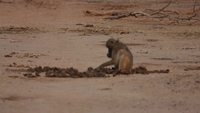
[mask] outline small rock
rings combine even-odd
[[[12,57],[12,55],[4,55],[4,57]]]
[[[94,27],[94,25],[90,24],[86,24],[85,27]]]

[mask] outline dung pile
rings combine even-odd
[[[31,68],[27,69],[27,71],[24,75],[24,76],[32,78],[32,77],[36,77],[41,76],[42,72],[46,77],[64,77],[77,78],[81,78],[85,77],[83,78],[94,77],[109,77],[105,74],[110,74],[114,73],[114,70],[112,69],[107,68],[101,69],[94,69],[91,67],[88,68],[87,71],[83,72],[80,72],[76,69],[72,67],[68,68],[63,68],[44,66],[46,67],[37,66],[39,67]]]
[[[76,69],[72,67],[68,68],[64,68],[52,67],[47,66],[41,67],[43,66],[38,66],[34,68],[28,68],[25,73],[24,76],[29,78],[38,77],[42,75],[40,74],[44,74],[44,76],[49,77],[56,77],[61,78],[65,77],[74,78],[81,78],[98,77],[109,77],[110,74],[114,76],[114,75],[119,74],[123,74],[121,73],[116,73],[115,69],[111,68],[94,69],[91,67],[90,67],[86,70],[88,71],[80,72]],[[169,70],[157,70],[149,71],[145,68],[147,67],[140,67],[142,66],[138,67],[133,69],[132,70],[130,74],[141,74],[158,73],[169,73]]]

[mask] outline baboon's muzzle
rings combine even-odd
[[[107,57],[111,58],[112,56],[112,50],[113,49],[109,48],[108,49]]]

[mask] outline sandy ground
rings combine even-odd
[[[114,20],[103,19],[111,12],[116,11],[139,11],[149,8],[153,9],[162,7],[166,4],[166,0],[155,1],[139,0],[116,1],[80,0],[48,0],[1,0],[0,3],[0,113],[98,113],[194,113],[200,113],[200,45],[200,22],[186,21],[177,24],[165,19],[146,18],[144,17],[138,18],[130,17]],[[109,60],[106,55],[105,41],[112,37],[118,39],[127,44],[134,56],[134,67],[141,66],[146,66],[149,70],[158,69],[170,69],[170,73],[166,74],[153,74],[143,75],[139,74],[129,75],[120,75],[115,77],[103,78],[49,78],[45,77],[31,78],[24,77],[22,72],[10,70],[15,69],[20,69],[28,66],[32,67],[37,66],[41,66],[74,67],[82,71],[86,70],[89,67],[96,67],[103,62]],[[176,10],[185,14],[190,14],[192,9],[192,4],[190,0],[182,0],[181,4],[178,0],[167,9]],[[88,15],[84,13],[89,11],[106,15]],[[199,19],[199,11],[195,18]],[[197,9],[200,7],[198,2]]]

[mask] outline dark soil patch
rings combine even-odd
[[[2,98],[1,99],[5,101],[6,100],[11,101],[15,101],[21,99],[19,97],[15,96],[11,96]]]
[[[113,89],[111,88],[101,88],[100,90],[106,91],[111,90]]]
[[[4,97],[0,97],[1,100],[6,101],[18,101],[22,100],[33,99],[33,97],[24,97],[15,95],[11,95],[11,96]]]

